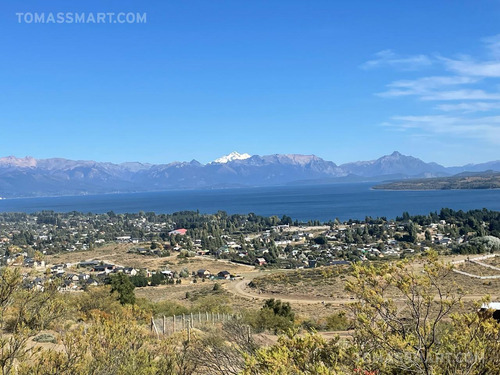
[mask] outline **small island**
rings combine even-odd
[[[500,189],[500,172],[487,171],[476,173],[466,172],[447,177],[425,178],[401,180],[389,182],[373,186],[373,189],[388,190],[447,190],[470,189]]]

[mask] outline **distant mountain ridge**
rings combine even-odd
[[[468,171],[475,172],[486,170],[500,171],[500,160],[479,164],[448,168],[435,163],[427,163],[415,157],[407,156],[396,151],[375,160],[355,162],[338,165],[314,155],[280,154],[258,156],[234,152],[207,164],[202,164],[195,160],[188,162],[173,162],[166,164],[152,164],[132,162],[118,164],[102,162],[61,159],[63,158],[37,159],[30,157],[18,158],[11,156],[0,158],[0,197],[24,197],[155,191],[171,189],[202,189],[292,184],[376,181],[395,179],[442,177]]]
[[[438,174],[446,174],[446,168],[436,163],[426,163],[419,159],[411,156],[406,156],[396,151],[389,155],[384,156],[376,160],[350,163],[341,165],[340,167],[355,175],[366,177],[370,177],[394,174],[412,175],[429,174],[434,176]]]

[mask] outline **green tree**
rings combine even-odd
[[[274,299],[270,299],[266,300],[262,309],[267,309],[272,310],[275,315],[281,316],[290,319],[292,322],[294,318],[294,314],[292,311],[290,303],[286,302],[283,303],[281,300],[277,300],[273,298]]]
[[[134,291],[135,287],[128,276],[123,273],[118,273],[111,276],[110,280],[111,288],[111,293],[116,293],[118,297],[119,302],[123,305],[128,304],[135,304],[135,295]]]
[[[164,281],[164,276],[160,272],[156,272],[156,273],[152,275],[151,280],[151,286],[156,286],[162,284]]]
[[[498,353],[500,326],[494,319],[481,319],[477,313],[454,315],[463,310],[462,299],[464,293],[453,281],[452,267],[439,262],[436,253],[430,252],[413,264],[406,261],[382,265],[366,264],[353,264],[353,279],[347,283],[346,289],[355,295],[359,302],[352,304],[351,308],[354,317],[354,327],[353,344],[359,358],[357,363],[361,366],[376,370],[381,374],[423,374],[427,375],[448,374],[499,374],[500,369],[491,370],[500,359]],[[496,352],[495,357],[486,363],[473,356],[464,359],[464,355],[472,353],[484,358],[490,351]]]

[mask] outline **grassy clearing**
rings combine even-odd
[[[500,275],[500,271],[496,270],[476,264],[468,262],[456,266],[457,270],[463,271],[474,275],[483,276],[493,276]]]
[[[271,294],[292,295],[298,297],[333,298],[344,298],[348,297],[345,291],[345,283],[349,276],[349,266],[330,266],[311,269],[296,270],[284,273],[279,273],[258,277],[252,280],[251,285],[255,291],[267,294]]]

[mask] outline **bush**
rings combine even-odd
[[[268,309],[272,310],[275,315],[278,315],[286,318],[292,321],[294,320],[294,313],[292,312],[290,303],[286,302],[282,304],[281,300],[277,300],[273,299],[269,299],[265,301],[263,308],[264,309]]]
[[[321,324],[316,321],[310,320],[306,320],[301,323],[302,328],[303,328],[307,331],[311,332],[312,331],[320,331],[324,329],[324,328]]]
[[[260,332],[267,330],[271,330],[276,333],[285,332],[294,327],[294,314],[289,303],[282,303],[280,300],[270,299],[265,301],[263,307],[257,312],[250,312],[245,315],[244,319],[245,323],[249,325],[257,331]]]
[[[57,341],[55,337],[51,334],[47,333],[43,333],[33,338],[33,341],[40,343],[54,343],[54,345]]]
[[[349,320],[348,320],[344,311],[342,311],[335,314],[329,315],[326,319],[326,327],[328,330],[337,331],[344,331],[349,329],[351,324]]]
[[[136,275],[130,277],[130,280],[135,287],[143,287],[148,286],[148,281],[146,277],[142,275]]]
[[[197,298],[192,299],[196,301],[196,305],[192,307],[193,312],[199,312],[230,313],[232,310],[228,303],[229,299],[223,295],[208,295]]]
[[[81,316],[85,320],[91,317],[93,311],[101,311],[110,314],[117,314],[120,310],[120,305],[116,299],[110,293],[109,287],[92,287],[83,293],[76,296],[73,307]]]
[[[156,286],[164,283],[164,275],[159,272],[155,272],[157,273],[153,274],[150,280],[151,280],[151,286]]]
[[[188,313],[188,309],[184,306],[178,303],[171,301],[153,302],[149,300],[144,298],[137,299],[137,304],[139,308],[150,313],[155,316],[160,316],[162,315],[167,316],[180,315]]]
[[[263,308],[255,313],[255,311],[246,313],[243,319],[244,323],[249,325],[257,332],[262,332],[267,330],[271,330],[275,333],[285,332],[294,327],[293,321],[286,317],[274,314],[273,310],[267,308]]]

